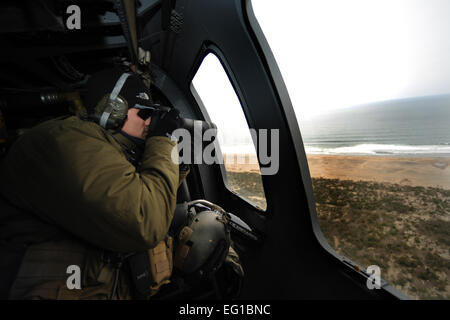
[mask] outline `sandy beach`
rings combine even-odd
[[[426,186],[441,187],[446,189],[450,189],[450,158],[414,158],[408,157],[398,158],[378,156],[352,156],[330,155],[307,155],[309,169],[312,178],[320,178],[362,181],[384,182],[415,186]],[[259,172],[256,157],[248,155],[228,155],[226,163],[227,171],[236,172]]]
[[[361,156],[349,156],[307,155],[311,178],[339,179],[344,180],[384,182],[415,186],[426,186],[441,187],[446,189],[450,189],[450,158],[401,158]]]

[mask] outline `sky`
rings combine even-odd
[[[246,119],[242,108],[238,98],[218,58],[213,54],[208,54],[204,59],[197,72],[193,80],[193,84],[205,107],[212,122],[214,122],[218,129],[218,138],[221,146],[250,145],[252,140]]]
[[[450,93],[450,0],[275,0],[252,0],[253,10],[273,53],[286,85],[300,126],[303,122],[339,109],[380,101]],[[239,101],[218,59],[210,53],[204,60],[193,80],[194,86],[197,90],[213,121],[228,140],[226,144],[247,144],[251,140]]]
[[[378,101],[450,93],[450,0],[444,0],[268,0],[251,0],[255,15],[272,50],[286,85],[298,120],[309,119],[336,109]]]

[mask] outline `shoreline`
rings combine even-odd
[[[372,156],[366,155],[362,156],[354,155],[328,155],[306,154],[311,178],[321,178],[360,181],[369,181],[383,183],[390,183],[413,186],[438,187],[446,189],[450,189],[450,157],[420,157],[381,155],[376,155]],[[252,172],[256,173],[260,172],[255,156],[247,155],[235,154],[231,157],[236,161],[238,156],[246,159],[246,163],[231,163],[225,164],[227,171],[236,172]]]
[[[335,157],[333,156],[340,157],[358,157],[365,158],[363,157],[372,158],[381,158],[402,159],[406,159],[404,158],[413,159],[445,159],[450,160],[450,154],[445,156],[437,154],[432,154],[425,156],[421,154],[382,154],[380,153],[368,155],[366,154],[350,154],[352,153],[344,154],[332,154],[306,153],[307,157],[312,156],[323,156],[328,157],[326,156]]]
[[[402,157],[380,156],[317,155],[308,154],[307,157],[310,173],[312,178],[322,178],[348,180],[382,182],[414,186],[437,187],[450,189],[450,157]]]

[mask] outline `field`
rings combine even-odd
[[[381,269],[381,277],[400,290],[415,299],[450,299],[450,184],[448,162],[444,159],[403,159],[372,157],[313,156],[308,158],[320,227],[329,244],[339,253],[349,258],[363,267],[378,265]],[[229,183],[233,190],[261,207],[265,208],[265,201],[259,173],[257,168],[247,166],[235,167],[227,166]]]
[[[381,269],[382,278],[413,298],[428,299],[450,299],[450,191],[441,188],[404,186],[396,184],[319,178],[313,178],[313,185],[319,222],[323,233],[330,245],[338,252],[364,267],[377,264]]]

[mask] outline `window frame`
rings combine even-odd
[[[275,58],[256,17],[252,5],[252,0],[243,0],[242,4],[243,8],[245,23],[255,45],[275,92],[281,108],[286,116],[286,125],[291,135],[302,180],[306,196],[312,232],[316,240],[326,253],[336,259],[339,264],[343,269],[345,273],[362,285],[365,285],[365,283],[370,276],[364,269],[347,257],[339,254],[328,242],[322,232],[319,222],[316,208],[316,204],[309,167],[299,125],[280,70],[276,62]],[[407,300],[412,299],[401,291],[396,288],[383,278],[381,278],[381,290],[398,299]]]
[[[211,122],[209,114],[198,92],[193,85],[193,81],[204,60],[209,54],[213,54],[219,61],[235,93],[246,121],[249,131],[251,127],[248,116],[245,111],[246,109],[246,104],[236,79],[223,53],[215,44],[209,43],[202,46],[202,50],[198,58],[199,63],[196,66],[192,73],[192,77],[190,81],[189,89],[194,99],[198,105],[201,113],[205,120]],[[264,186],[264,180],[262,175],[260,173],[264,196],[266,203],[266,208],[264,209],[258,206],[249,200],[240,195],[238,192],[232,190],[229,183],[226,169],[224,163],[219,163],[220,170],[223,182],[226,189],[228,191],[233,195],[242,200],[259,214],[266,217],[269,210],[269,202],[266,196],[266,190]],[[252,135],[252,140],[258,162],[259,169],[261,168],[261,164],[259,158],[257,150],[257,146]],[[223,158],[222,152],[217,140],[215,140],[215,151]]]

